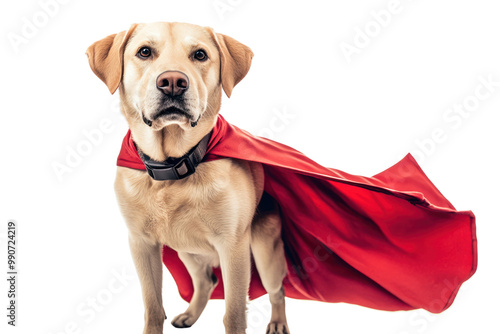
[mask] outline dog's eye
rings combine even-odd
[[[152,52],[150,48],[148,47],[141,47],[138,52],[137,55],[139,58],[145,59],[151,56]]]
[[[203,61],[207,60],[208,58],[208,57],[205,51],[201,49],[195,52],[193,56],[196,60]]]

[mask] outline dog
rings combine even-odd
[[[211,268],[220,266],[223,278],[226,309],[223,320],[226,334],[244,334],[246,327],[246,309],[250,278],[252,255],[264,287],[268,293],[272,307],[271,319],[267,329],[268,334],[288,334],[283,283],[287,271],[277,204],[263,192],[263,168],[257,163],[228,158],[199,164],[193,175],[177,180],[154,181],[146,172],[118,166],[115,189],[121,211],[128,227],[130,249],[140,281],[145,309],[144,334],[162,334],[165,318],[162,297],[162,248],[164,244],[177,251],[192,279],[194,294],[185,312],[175,317],[171,322],[174,327],[184,328],[192,326],[200,316],[218,282]],[[122,112],[128,122],[135,145],[144,156],[159,162],[184,156],[210,133],[215,124],[221,104],[222,90],[230,98],[233,89],[246,75],[250,68],[253,54],[250,48],[228,36],[214,32],[211,28],[184,23],[132,24],[131,29],[107,37],[92,44],[86,52],[91,69],[107,86],[111,94],[119,89]]]

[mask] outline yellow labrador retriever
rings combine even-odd
[[[173,319],[172,324],[176,327],[191,327],[200,316],[217,284],[212,268],[220,265],[224,282],[226,308],[224,323],[227,334],[243,334],[246,328],[246,307],[249,285],[252,253],[259,273],[272,305],[272,316],[266,333],[289,333],[286,319],[284,292],[282,284],[286,269],[279,217],[276,206],[272,209],[258,208],[263,192],[263,173],[261,165],[232,159],[223,159],[199,164],[195,173],[181,180],[156,181],[143,171],[118,167],[115,189],[120,206],[128,227],[130,248],[141,284],[145,310],[145,333],[152,334],[162,333],[165,316],[162,298],[162,245],[167,245],[177,251],[191,276],[194,288],[194,294],[186,311]],[[121,100],[121,109],[130,127],[134,141],[140,152],[159,162],[184,155],[200,142],[214,127],[221,103],[222,89],[229,98],[234,87],[249,71],[253,54],[249,48],[230,37],[215,33],[212,29],[184,23],[133,24],[130,29],[97,41],[87,49],[87,53],[92,70],[107,86],[112,94],[119,88]]]

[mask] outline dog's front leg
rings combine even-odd
[[[226,312],[224,318],[224,322],[226,334],[244,334],[246,329],[246,309],[247,299],[250,281],[250,233],[246,233],[238,240],[229,241],[227,240],[217,247],[216,247],[219,254],[221,271],[223,277]]]
[[[157,243],[152,243],[148,242],[139,236],[135,236],[129,235],[129,241],[130,247],[135,266],[140,280],[145,310],[145,321],[144,334],[163,334],[163,325],[166,318],[162,302],[162,297],[161,293],[162,287],[162,259],[161,254],[162,246]]]

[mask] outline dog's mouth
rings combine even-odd
[[[179,108],[172,106],[165,109],[163,109],[153,117],[153,121],[158,119],[159,118],[166,116],[169,118],[178,118],[183,116],[189,119],[193,116],[184,110]]]
[[[161,110],[152,117],[152,120],[147,118],[144,114],[142,116],[143,122],[150,127],[153,127],[153,122],[160,119],[173,121],[177,121],[183,118],[187,119],[190,123],[191,127],[195,127],[200,119],[201,118],[195,119],[193,115],[186,111],[182,109],[175,106],[171,106]]]

